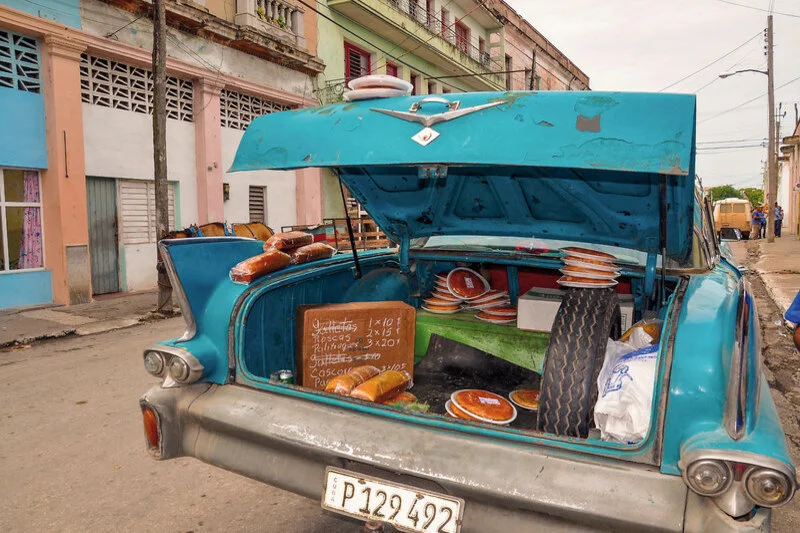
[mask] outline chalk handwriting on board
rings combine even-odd
[[[376,312],[377,316],[354,318],[346,315],[336,319],[329,318],[312,320],[309,334],[311,346],[304,362],[304,385],[322,389],[330,379],[347,372],[358,366],[369,365],[375,366],[382,372],[388,370],[408,370],[409,362],[398,362],[396,357],[386,357],[387,353],[400,348],[401,326],[405,324],[399,313],[388,316],[381,316]]]

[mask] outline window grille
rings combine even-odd
[[[235,129],[245,130],[254,119],[262,115],[287,110],[293,107],[246,94],[234,91],[223,89],[220,96],[220,118],[222,126]]]
[[[253,223],[255,222],[266,223],[267,218],[266,205],[267,188],[262,186],[251,186],[249,188],[249,222]]]
[[[153,80],[152,71],[104,58],[83,54],[80,67],[82,101],[89,104],[145,114],[151,114],[153,109]],[[193,82],[167,75],[167,102],[166,109],[168,118],[188,122],[193,122]]]
[[[4,87],[28,92],[41,93],[41,73],[39,47],[36,39],[1,30],[0,31],[0,87]]]

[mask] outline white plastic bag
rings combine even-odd
[[[650,344],[653,339],[641,328],[636,328],[626,343],[609,339],[603,366],[598,377],[598,398],[595,408],[595,424],[601,432],[601,439],[630,443],[640,442],[646,435],[649,428],[655,378],[656,362],[659,346]]]

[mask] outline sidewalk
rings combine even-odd
[[[782,312],[786,311],[800,289],[800,242],[794,234],[785,233],[782,237],[776,238],[774,243],[769,243],[765,240],[747,241],[742,241],[731,247],[737,260],[744,264],[746,257],[745,253],[750,255],[752,269],[762,278],[770,295]]]
[[[63,337],[73,335],[88,335],[133,326],[149,318],[156,305],[156,291],[150,292],[126,293],[96,297],[92,303],[75,305],[70,307],[55,305],[13,309],[0,311],[0,349],[9,346],[28,344],[37,340]]]

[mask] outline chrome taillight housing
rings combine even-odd
[[[694,452],[687,458],[683,458],[679,464],[684,481],[691,490],[702,496],[713,498],[722,511],[734,517],[742,516],[756,506],[772,508],[784,505],[792,499],[797,486],[791,467],[765,457],[749,453],[728,451],[716,453],[708,452]]]
[[[184,349],[167,345],[157,345],[144,351],[144,367],[152,375],[165,378],[164,387],[172,386],[176,384],[190,384],[200,379],[204,371],[204,366],[196,357]]]

